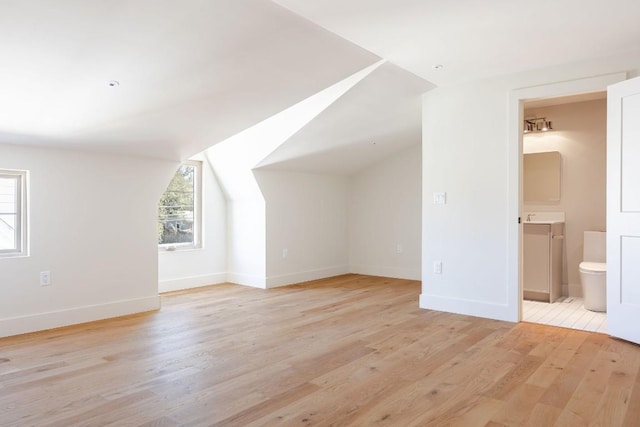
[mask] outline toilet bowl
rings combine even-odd
[[[580,277],[585,309],[601,312],[606,312],[606,232],[585,231],[584,236],[583,259],[579,266]]]
[[[584,308],[593,311],[602,312],[606,312],[606,263],[590,262],[581,262],[579,268],[584,304]]]

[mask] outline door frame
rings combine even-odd
[[[608,86],[626,80],[627,72],[619,72],[604,75],[512,90],[509,94],[508,105],[508,184],[507,236],[508,240],[507,271],[507,303],[511,310],[511,318],[518,322],[522,320],[522,261],[523,257],[522,242],[523,226],[517,221],[521,216],[523,206],[522,193],[523,130],[522,126],[524,115],[524,102],[536,99],[553,98],[597,92],[606,91]]]

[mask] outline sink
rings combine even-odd
[[[551,225],[565,222],[565,212],[530,212],[523,212],[522,214],[523,224],[542,224]],[[530,220],[526,219],[530,218]]]

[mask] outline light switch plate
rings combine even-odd
[[[51,285],[51,276],[50,271],[44,271],[40,272],[40,285],[43,286],[47,286]]]
[[[433,203],[436,204],[446,204],[446,192],[434,192],[433,195]]]

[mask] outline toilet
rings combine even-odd
[[[579,265],[579,270],[584,303],[584,308],[593,311],[602,312],[606,312],[606,233],[597,231],[584,231],[583,260]]]

